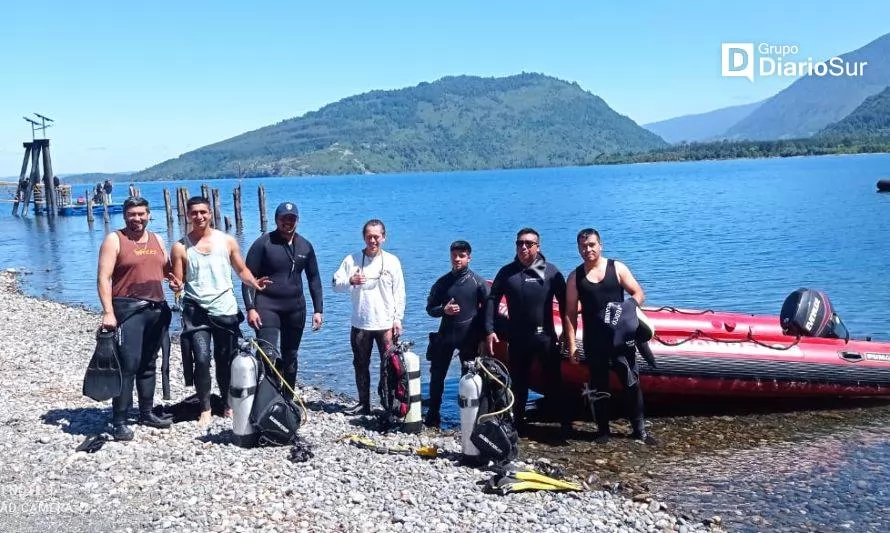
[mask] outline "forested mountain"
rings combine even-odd
[[[890,138],[890,86],[878,94],[868,98],[848,116],[841,120],[828,126],[820,132],[820,136],[869,138],[873,137],[882,138]]]
[[[601,153],[632,153],[667,146],[661,138],[611,109],[603,100],[574,84],[539,74],[526,73],[503,78],[449,77],[405,89],[371,92],[347,98],[314,111],[189,152],[135,174],[134,180],[180,179],[249,176],[431,171],[578,165],[591,164]]]

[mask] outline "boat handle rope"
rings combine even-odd
[[[698,311],[682,310],[672,306],[663,306],[656,309],[650,310],[653,312],[669,311],[675,313],[688,315],[692,315],[715,314],[715,311],[709,309]],[[644,309],[642,310],[646,311],[649,309]]]
[[[771,349],[782,351],[788,350],[796,346],[801,340],[800,336],[795,337],[794,341],[787,345],[771,344],[765,343],[754,338],[749,328],[746,338],[736,340],[720,339],[712,336],[700,330],[695,330],[686,338],[676,342],[670,342],[663,339],[656,334],[653,338],[662,344],[666,346],[676,347],[698,338],[706,339],[715,342],[726,344],[740,344],[748,342]]]

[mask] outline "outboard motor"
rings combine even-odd
[[[232,410],[233,416],[233,443],[242,447],[252,447],[256,445],[259,436],[250,420],[250,414],[252,410],[258,382],[259,372],[258,362],[255,356],[251,353],[249,344],[245,340],[241,340],[238,353],[231,364],[231,377],[228,395],[228,403]]]
[[[849,337],[840,319],[834,312],[828,296],[824,292],[805,288],[800,288],[789,295],[785,300],[782,306],[780,316],[780,323],[785,334],[795,336],[833,338]]]
[[[419,356],[412,351],[413,341],[397,342],[389,348],[384,356],[384,362],[381,374],[381,382],[378,391],[384,412],[381,417],[381,423],[385,429],[397,428],[405,433],[418,433],[422,430],[421,407],[421,377]]]
[[[466,363],[466,371],[461,378],[458,385],[458,401],[460,409],[461,448],[464,457],[472,461],[478,460],[480,453],[478,449],[471,441],[471,437],[477,418],[482,390],[482,377],[477,373],[475,361]]]

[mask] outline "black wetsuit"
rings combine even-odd
[[[555,266],[547,262],[543,255],[539,254],[531,266],[526,267],[517,259],[500,269],[493,282],[486,307],[485,320],[485,331],[489,334],[493,332],[496,312],[502,296],[506,296],[509,316],[507,330],[509,366],[514,396],[514,412],[518,424],[522,425],[528,394],[528,384],[530,367],[534,357],[539,359],[547,385],[545,392],[560,405],[565,405],[565,394],[562,386],[561,365],[557,335],[554,327],[552,302],[555,296],[559,306],[560,314],[564,316],[566,283],[564,277]],[[559,409],[564,423],[569,421],[569,409]]]
[[[298,364],[298,353],[306,321],[306,303],[303,290],[302,273],[305,272],[315,313],[323,313],[322,283],[319,274],[316,256],[312,244],[299,234],[295,234],[290,245],[276,230],[263,235],[253,243],[246,257],[246,264],[256,278],[267,276],[273,281],[260,293],[242,283],[242,294],[247,310],[256,309],[263,324],[256,334],[265,350],[272,348],[281,355],[276,366],[291,386],[295,386]]]
[[[112,300],[113,310],[118,322],[118,328],[116,334],[119,350],[122,379],[122,394],[112,399],[112,424],[117,425],[125,425],[132,400],[132,391],[135,380],[141,416],[148,416],[151,412],[156,384],[156,360],[163,336],[168,335],[168,328],[172,315],[166,301],[155,301],[115,296]]]
[[[212,356],[216,378],[224,408],[228,408],[228,394],[231,376],[231,363],[237,351],[237,342],[241,334],[239,326],[244,317],[239,310],[238,315],[211,316],[197,303],[186,297],[182,301],[181,313],[182,327],[180,338],[183,357],[184,376],[187,386],[193,380],[202,411],[209,411],[211,407],[211,386],[210,369]]]
[[[426,309],[429,315],[441,319],[439,330],[436,334],[431,334],[431,340],[426,358],[431,362],[429,394],[429,415],[435,418],[438,414],[441,406],[444,383],[454,352],[458,351],[461,363],[475,359],[477,346],[482,337],[484,309],[490,291],[487,282],[480,276],[467,268],[460,271],[452,271],[439,278],[434,284],[428,297]],[[461,309],[457,315],[444,314],[444,307],[452,298]]]
[[[604,278],[598,283],[592,283],[586,277],[583,265],[579,266],[575,272],[577,292],[582,308],[584,350],[590,370],[590,388],[600,393],[609,393],[610,367],[614,368],[625,390],[627,405],[628,417],[636,434],[645,434],[643,415],[643,398],[639,383],[639,374],[636,363],[636,356],[634,348],[624,345],[614,347],[614,330],[604,322],[605,309],[609,302],[623,302],[625,294],[619,282],[613,259],[608,259]],[[600,433],[608,433],[609,410],[607,401],[595,401],[594,406],[594,413]]]

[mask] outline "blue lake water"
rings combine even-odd
[[[296,201],[302,218],[297,230],[314,244],[325,283],[325,326],[319,333],[306,332],[301,352],[300,380],[354,394],[349,337],[349,296],[332,292],[328,281],[344,256],[362,247],[361,228],[366,219],[381,218],[387,225],[386,249],[402,258],[408,294],[405,338],[417,340],[417,353],[425,353],[427,332],[436,328],[436,321],[425,314],[425,298],[432,283],[449,268],[448,243],[459,238],[470,241],[474,249],[471,267],[488,279],[513,258],[515,232],[524,225],[536,228],[542,234],[542,252],[566,274],[580,262],[573,239],[580,227],[591,226],[601,230],[606,255],[626,261],[647,292],[649,304],[721,309],[777,314],[786,295],[802,285],[826,290],[853,335],[890,339],[886,308],[890,295],[885,276],[890,249],[890,196],[875,193],[875,181],[890,174],[890,155],[876,155],[425,174],[243,179],[244,229],[237,236],[244,252],[260,233],[256,187],[264,184],[270,221],[279,201]],[[84,217],[58,218],[53,223],[42,217],[13,218],[7,203],[0,216],[0,266],[28,269],[23,288],[27,293],[99,309],[94,285],[97,252],[105,232],[123,226],[121,215],[115,215],[107,228],[100,219],[90,229]],[[199,192],[200,181],[137,183],[154,208],[150,228],[170,240],[183,235],[178,222],[166,228],[162,190],[187,185],[193,195]],[[209,181],[222,192],[222,212],[233,218],[232,190],[238,180]],[[458,375],[456,362],[450,373],[446,399],[452,420],[456,413],[453,398]],[[118,183],[113,194],[119,199],[126,195],[127,183]]]

